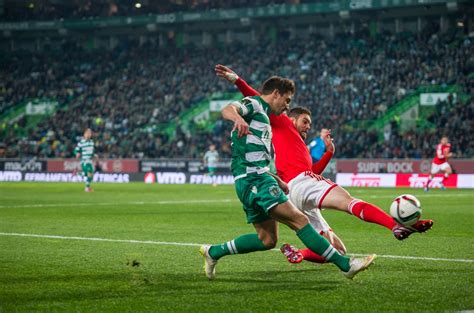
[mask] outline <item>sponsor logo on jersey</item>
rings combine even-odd
[[[271,186],[270,188],[269,186],[269,192],[272,196],[276,198],[277,197],[280,195],[281,189],[279,187],[275,186]]]

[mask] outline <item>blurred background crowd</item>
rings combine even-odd
[[[310,137],[317,136],[317,130],[324,127],[332,129],[339,158],[430,158],[441,135],[449,135],[458,157],[473,157],[474,104],[471,99],[467,104],[453,98],[437,104],[435,109],[427,118],[433,127],[403,132],[395,119],[382,138],[378,132],[368,130],[363,123],[382,117],[394,105],[421,86],[439,86],[458,85],[465,94],[472,95],[474,84],[470,73],[474,73],[474,43],[470,37],[459,31],[440,32],[438,28],[429,26],[419,34],[382,32],[376,36],[369,36],[368,32],[341,32],[331,38],[313,34],[306,38],[291,38],[282,32],[275,41],[263,36],[258,40],[258,45],[235,41],[230,44],[210,46],[160,47],[152,41],[140,42],[136,39],[123,39],[113,50],[85,50],[72,40],[64,40],[60,46],[43,52],[16,51],[3,54],[0,58],[0,114],[6,114],[19,103],[31,98],[52,98],[60,102],[60,110],[20,137],[15,130],[25,125],[24,117],[17,121],[14,126],[0,125],[0,140],[7,148],[7,157],[71,157],[73,149],[86,127],[92,127],[99,156],[111,158],[153,158],[174,157],[199,158],[211,143],[215,143],[222,157],[230,157],[229,134],[231,124],[218,119],[210,132],[195,126],[191,132],[180,128],[178,115],[212,94],[220,92],[238,92],[233,85],[216,77],[213,70],[216,63],[226,64],[257,89],[264,80],[273,74],[295,79],[297,89],[293,104],[309,107],[313,115],[313,129]],[[188,9],[210,9],[215,5],[222,7],[238,7],[247,5],[247,0],[224,0],[220,1],[192,1],[195,5],[182,6]],[[113,3],[110,1],[89,2],[91,15],[99,15]],[[176,123],[176,135],[171,137],[157,130],[156,125],[163,125],[170,122]],[[38,16],[49,18],[61,18],[65,11],[59,9],[49,15],[41,11]],[[170,11],[176,11],[184,1],[166,1]],[[64,17],[88,16],[87,12],[71,12],[71,16]],[[257,1],[263,4],[295,1]],[[10,17],[15,18],[15,12],[11,12]],[[167,6],[159,6],[166,11]]]

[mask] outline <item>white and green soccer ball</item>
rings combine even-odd
[[[399,196],[395,198],[390,207],[390,213],[393,218],[399,223],[406,226],[410,226],[414,224],[418,221],[421,216],[422,211],[420,202],[415,196],[407,194]]]

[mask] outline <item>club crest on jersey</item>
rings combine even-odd
[[[258,192],[258,190],[256,186],[254,186],[251,188],[251,192],[255,194],[259,193]]]
[[[280,194],[280,188],[276,186],[273,186],[269,187],[269,193],[274,197],[278,197]]]

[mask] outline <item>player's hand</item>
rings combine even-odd
[[[334,154],[335,150],[335,148],[332,137],[331,136],[331,131],[329,128],[328,133],[323,139],[326,149],[326,151],[330,152]]]
[[[282,180],[281,179],[277,179],[278,184],[279,186],[285,194],[288,194],[289,192],[289,188],[287,184]]]
[[[237,119],[234,123],[234,126],[232,130],[232,132],[235,130],[237,130],[239,138],[250,133],[249,126],[248,124],[244,119],[240,118],[241,119]]]
[[[215,71],[216,75],[225,79],[232,83],[236,83],[235,82],[239,77],[236,73],[229,68],[223,65],[219,64],[218,63],[215,67]]]
[[[330,230],[326,232],[325,231],[323,235],[331,244],[341,255],[345,255],[347,252],[347,250],[341,239],[331,230]]]

